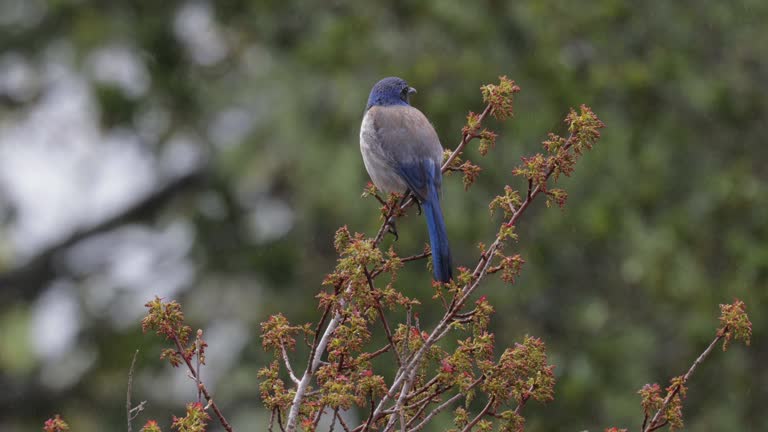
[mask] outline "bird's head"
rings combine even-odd
[[[408,85],[405,80],[397,77],[388,77],[381,80],[374,85],[370,93],[366,109],[367,110],[373,106],[409,105],[409,95],[416,93],[416,90]]]

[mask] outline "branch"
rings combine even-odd
[[[412,425],[426,409],[433,400],[450,389],[452,387],[447,387],[442,389],[437,389],[434,393],[420,401],[406,408],[412,408],[420,405],[419,409],[416,412],[408,423],[407,427],[413,426]]]
[[[414,398],[427,390],[434,384],[438,381],[439,376],[435,375],[432,379],[430,379],[427,383],[423,385],[421,389],[417,390],[411,395],[409,396],[409,400]]]
[[[449,407],[455,402],[465,395],[486,377],[483,375],[475,380],[463,393],[458,393],[441,404],[432,411],[416,426],[407,432],[416,432],[420,430],[429,423],[433,417]],[[415,416],[411,421],[412,422],[416,420]]]
[[[382,323],[384,328],[387,339],[389,343],[392,348],[393,353],[396,359],[398,366],[401,366],[402,362],[396,348],[388,322],[385,316],[381,305],[376,295],[376,291],[371,275],[365,267],[364,270],[371,293],[375,302],[375,308]]]
[[[461,140],[459,144],[451,155],[450,155],[441,168],[443,172],[447,171],[449,167],[455,159],[463,150],[469,142],[473,139],[477,137],[476,135],[463,134]],[[480,126],[487,116],[491,113],[492,109],[492,105],[488,104],[484,109],[482,113],[479,115],[477,125]]]
[[[196,356],[196,374],[195,378],[198,389],[198,403],[202,402],[201,401],[201,393],[202,393],[200,389],[201,377],[200,369],[201,365],[201,357],[202,343],[201,338],[202,330],[198,328],[198,336],[195,341]]]
[[[652,418],[650,422],[643,428],[643,432],[650,432],[666,425],[666,421],[657,425],[667,407],[674,397],[679,393],[681,385],[689,380],[698,366],[706,359],[717,344],[724,338],[728,328],[726,326],[723,332],[719,332],[715,339],[710,344],[697,358],[683,377],[682,383],[676,385],[673,391],[669,392],[668,393],[661,406]]]
[[[284,344],[281,343],[281,349],[282,355],[286,368],[288,371],[291,379],[294,383],[298,385],[299,384],[299,380],[296,376],[292,367],[289,360]]]
[[[335,415],[345,432],[350,432],[350,430],[340,414],[339,414],[338,410],[339,409],[335,410]]]
[[[461,393],[458,393],[437,407],[431,412],[417,425],[413,428],[407,432],[417,432],[423,428],[427,424],[431,421],[434,416],[443,411],[465,395]]]
[[[198,388],[203,394],[207,402],[211,406],[219,421],[227,432],[234,432],[231,426],[227,421],[218,407],[212,398],[212,397],[203,383],[199,381],[198,376],[191,362],[184,354],[185,351],[177,335],[174,332],[173,339],[176,345],[178,353],[184,360],[192,377],[198,382]]]
[[[399,259],[402,263],[420,260],[431,256],[431,251],[426,251],[422,253],[417,254],[402,258]],[[374,279],[381,274],[384,270],[381,266],[370,273],[370,278]]]
[[[474,419],[467,424],[462,430],[462,432],[470,432],[475,425],[488,413],[494,402],[494,398],[492,396],[488,401],[484,408],[476,415]]]
[[[520,412],[530,398],[531,394],[535,388],[535,384],[532,384],[529,389],[527,393],[523,395],[515,410],[514,409],[515,414],[520,414]]]
[[[286,426],[287,430],[290,432],[296,431],[300,407],[303,401],[308,386],[313,376],[319,365],[323,354],[331,336],[340,323],[341,319],[340,313],[336,312],[326,328],[323,334],[317,343],[317,332],[310,354],[308,365],[297,387],[296,392],[292,401]],[[323,316],[318,324],[318,330],[322,325],[330,310],[330,304],[326,309]]]
[[[136,360],[139,350],[136,350],[133,356],[128,375],[128,381],[126,395],[126,407],[127,429],[128,432],[132,432],[132,422],[144,408],[147,402],[148,401],[143,401],[135,407],[132,407],[131,398],[133,374]]]

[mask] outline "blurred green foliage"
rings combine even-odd
[[[324,274],[334,268],[333,234],[340,225],[371,234],[379,224],[377,203],[359,198],[367,179],[358,148],[359,123],[370,86],[381,77],[398,74],[419,90],[412,102],[432,120],[446,148],[456,145],[467,111],[482,109],[479,87],[504,73],[521,85],[513,121],[492,125],[501,136],[489,157],[468,153],[485,170],[468,193],[457,176],[446,178],[443,204],[456,264],[469,265],[477,258],[476,242],[490,240],[497,221],[488,216],[487,204],[509,181],[520,156],[537,150],[547,131],[563,132],[561,121],[570,106],[589,104],[607,125],[599,145],[580,162],[574,175],[558,183],[571,194],[566,210],[546,209],[540,201],[522,220],[518,247],[527,264],[513,288],[494,280],[481,290],[498,310],[492,319],[499,346],[508,346],[530,334],[546,340],[558,379],[554,403],[526,406],[527,430],[598,430],[611,425],[635,428],[643,421],[637,391],[645,382],[662,382],[683,372],[714,335],[719,304],[743,298],[754,323],[753,347],[714,354],[691,381],[685,416],[689,431],[768,430],[762,410],[768,401],[767,338],[768,276],[768,58],[768,1],[662,1],[474,1],[319,2],[222,0],[218,2],[14,0],[0,3],[0,28],[0,55],[14,53],[41,70],[47,57],[64,51],[91,87],[103,129],[138,129],[146,119],[163,118],[153,149],[161,156],[176,133],[192,136],[207,160],[208,181],[162,207],[160,214],[133,222],[164,227],[181,220],[193,227],[194,280],[179,297],[193,326],[202,328],[227,318],[244,324],[249,338],[230,368],[216,373],[215,398],[238,430],[265,430],[255,374],[270,358],[261,351],[257,325],[269,315],[281,311],[295,324],[318,319],[315,298]],[[0,307],[0,423],[4,430],[36,430],[52,413],[62,413],[74,430],[86,432],[123,429],[126,373],[134,349],[141,348],[133,400],[149,399],[148,416],[168,424],[171,412],[181,414],[184,404],[153,390],[154,379],[168,372],[158,359],[160,340],[140,333],[139,323],[118,325],[103,316],[84,315],[73,351],[86,348],[93,358],[82,377],[67,387],[51,389],[24,340],[29,323],[29,295]],[[136,94],[92,78],[86,61],[94,50],[117,45],[135,53],[150,79],[147,90]],[[412,215],[400,222],[396,249],[405,255],[421,250],[426,238],[423,222]],[[429,273],[420,264],[407,266],[398,282],[401,289],[426,300],[430,296]],[[12,117],[36,100],[2,101],[0,116]],[[50,279],[66,279],[81,288],[93,275],[70,275],[63,266]],[[286,230],[259,235],[259,220],[289,222]],[[424,326],[441,312],[426,306],[420,312]],[[243,117],[247,126],[242,133],[225,120]],[[447,416],[428,430],[445,430]],[[43,293],[48,283],[22,289]],[[194,384],[187,382],[189,401],[195,397]],[[0,264],[13,269],[13,257]],[[218,348],[209,334],[210,352]]]

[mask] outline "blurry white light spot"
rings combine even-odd
[[[101,133],[93,100],[83,80],[66,67],[58,66],[45,95],[22,117],[0,121],[0,186],[17,215],[10,226],[10,235],[16,254],[23,259],[75,230],[101,221],[120,211],[139,197],[151,190],[156,181],[151,151],[142,146],[137,136],[129,130],[119,130],[105,135]]]
[[[244,109],[230,109],[217,114],[210,127],[209,131],[212,141],[217,145],[221,147],[230,147],[241,143],[242,141],[252,129],[253,115]]]
[[[63,282],[56,282],[50,286],[47,291],[43,293],[34,305],[31,333],[32,346],[36,354],[45,359],[57,358],[70,349],[74,343],[80,327],[80,309],[77,298],[77,294],[71,284]]]
[[[9,53],[0,57],[0,95],[5,95],[17,101],[24,101],[30,99],[34,94],[39,86],[39,78],[36,71],[25,58],[18,54],[14,53]]]
[[[126,95],[135,98],[141,96],[148,90],[150,83],[150,76],[138,53],[129,47],[120,45],[112,45],[95,50],[89,57],[87,63],[94,78],[97,82],[115,85],[121,89]]]
[[[293,210],[284,201],[276,199],[267,198],[259,200],[254,206],[254,209],[250,216],[249,223],[249,227],[255,240],[262,243],[275,240],[288,233],[294,224],[295,215]]]
[[[184,4],[177,13],[174,23],[175,34],[182,43],[194,61],[202,65],[212,65],[223,59],[227,53],[227,47],[215,20],[209,3],[195,1]]]

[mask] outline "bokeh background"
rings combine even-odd
[[[211,348],[203,375],[238,431],[265,431],[267,418],[258,399],[256,372],[271,359],[260,348],[259,322],[279,310],[297,324],[318,319],[315,300],[322,278],[334,265],[332,234],[341,225],[372,234],[378,225],[378,205],[359,196],[367,180],[358,148],[358,130],[368,90],[381,76],[400,75],[420,91],[412,102],[429,116],[446,146],[456,145],[467,111],[483,109],[478,87],[505,73],[522,87],[513,121],[488,123],[501,134],[491,157],[468,154],[485,168],[478,183],[465,193],[457,176],[446,179],[444,206],[456,263],[468,266],[476,260],[476,241],[489,241],[499,220],[488,216],[487,202],[506,185],[520,156],[537,150],[547,131],[563,132],[561,120],[570,106],[587,103],[608,125],[599,144],[560,185],[571,193],[565,211],[536,204],[524,218],[516,247],[528,262],[515,287],[493,281],[482,288],[497,308],[492,324],[503,347],[531,333],[547,341],[558,376],[555,402],[526,407],[528,431],[598,431],[610,425],[637,428],[642,420],[637,388],[682,373],[713,336],[719,303],[745,299],[755,328],[752,347],[716,351],[691,381],[685,416],[690,431],[768,430],[767,308],[768,304],[768,2],[763,0],[719,1],[412,1],[208,1],[0,0],[0,431],[37,431],[48,416],[61,412],[78,432],[123,430],[127,372],[133,352],[140,348],[132,399],[150,401],[135,426],[156,417],[164,427],[195,397],[194,383],[159,360],[160,340],[139,330],[144,303],[155,295],[180,300],[192,325],[204,329]],[[419,251],[427,238],[422,221],[412,216],[400,223],[401,239],[395,246],[403,255]],[[421,263],[407,266],[398,285],[407,293],[429,298],[429,274]],[[426,305],[420,312],[425,324],[439,312]],[[429,431],[446,430],[450,418],[443,417]]]

